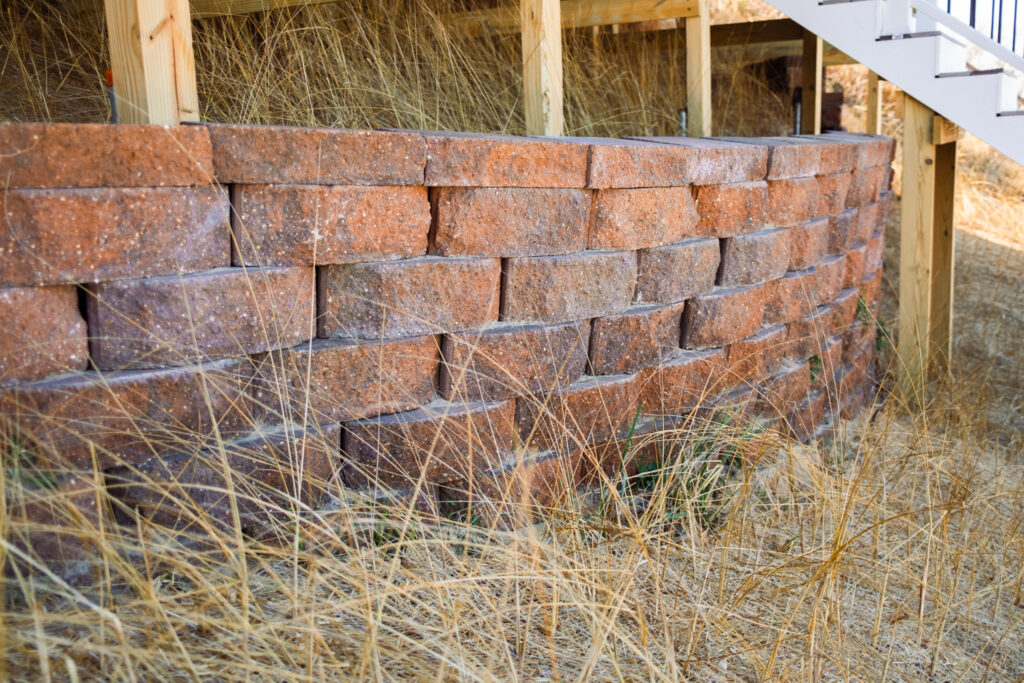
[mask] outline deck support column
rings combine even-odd
[[[882,130],[882,103],[883,99],[882,94],[883,82],[875,72],[869,70],[868,77],[866,99],[866,111],[865,132],[869,134],[880,135]]]
[[[559,136],[563,134],[563,99],[561,6],[559,0],[521,0],[520,9],[524,80],[524,91],[526,130],[527,135]]]
[[[900,385],[907,398],[921,403],[926,380],[947,373],[951,353],[954,267],[954,231],[953,219],[956,165],[956,131],[929,108],[908,95],[904,95],[903,181],[898,339]]]
[[[822,80],[823,62],[823,39],[805,29],[803,42],[802,78],[801,123],[800,130],[801,134],[811,134],[816,135],[821,133],[821,117],[823,84]]]
[[[687,113],[686,136],[691,137],[711,137],[711,58],[710,19],[706,0],[699,0],[697,15],[685,18],[686,79],[687,99],[686,109]]]
[[[173,125],[185,121],[199,121],[199,112],[191,28],[189,0],[105,0],[105,7],[118,122]]]

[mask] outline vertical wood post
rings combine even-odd
[[[869,71],[868,76],[866,99],[866,115],[865,130],[867,134],[880,135],[882,128],[882,82],[878,75],[873,71]]]
[[[177,124],[182,121],[199,121],[199,112],[191,29],[189,0],[105,0],[105,5],[118,121],[127,123]]]
[[[898,343],[900,361],[900,384],[907,398],[920,399],[930,366],[934,370],[944,370],[949,359],[952,317],[953,257],[953,196],[955,177],[956,141],[937,145],[935,137],[937,116],[927,107],[905,93],[904,100],[903,180]]]
[[[526,110],[526,131],[528,135],[559,136],[563,134],[563,102],[561,9],[559,0],[520,0],[524,79],[524,98]]]
[[[803,44],[802,80],[801,123],[801,134],[821,134],[821,112],[823,83],[822,79],[823,61],[823,43],[822,38],[810,32],[805,30]]]
[[[711,135],[711,80],[710,19],[706,0],[700,0],[698,6],[698,15],[685,19],[686,43],[687,137],[706,137]]]

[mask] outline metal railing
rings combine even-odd
[[[919,15],[924,15],[929,19],[983,49],[1015,69],[1024,70],[1024,11],[1021,7],[1024,0],[936,0],[910,0],[908,4]]]

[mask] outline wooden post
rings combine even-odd
[[[118,121],[126,123],[176,124],[182,121],[199,121],[199,112],[191,31],[189,0],[105,0],[105,5]]]
[[[701,0],[698,7],[698,15],[685,18],[686,43],[686,51],[687,125],[687,137],[707,137],[711,135],[711,86],[710,19],[706,0]]]
[[[936,116],[928,107],[904,94],[903,187],[901,226],[901,246],[898,350],[900,358],[900,384],[907,398],[919,400],[929,371],[946,371],[951,347],[953,268],[953,210],[956,144],[955,140],[936,145]]]
[[[865,130],[867,134],[880,135],[882,130],[882,93],[883,82],[875,72],[869,70],[868,77],[866,100],[866,117]]]
[[[801,134],[821,134],[821,123],[823,52],[823,43],[822,38],[810,32],[805,30],[803,44],[802,78],[801,125]]]
[[[521,0],[522,47],[524,70],[524,98],[526,109],[526,131],[528,135],[559,136],[563,134],[563,99],[560,0]]]

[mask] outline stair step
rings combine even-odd
[[[1002,74],[1011,75],[1009,71],[1001,68],[994,68],[996,69],[974,70],[968,70],[956,72],[950,72],[940,73],[936,75],[936,78],[956,78],[965,77],[986,76],[998,74]]]
[[[997,117],[1015,117],[1024,116],[1024,110],[1014,110],[1012,111],[1002,111],[997,113]]]

